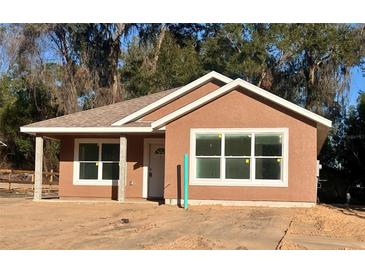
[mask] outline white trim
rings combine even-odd
[[[267,91],[260,88],[241,79],[237,79],[216,90],[181,108],[153,122],[151,125],[152,128],[158,128],[165,125],[169,122],[175,119],[180,117],[185,114],[225,94],[238,87],[241,87],[249,90],[256,94],[276,103],[280,105],[304,116],[314,121],[322,124],[328,127],[331,127],[332,123],[331,121],[306,109],[286,100]]]
[[[190,172],[189,177],[189,185],[210,186],[236,186],[259,187],[288,187],[288,159],[289,155],[288,151],[289,143],[289,128],[194,128],[190,130],[190,151],[189,160],[190,164],[189,168]],[[225,179],[224,172],[224,163],[222,160],[224,153],[224,149],[221,153],[221,174],[220,178],[214,179],[200,179],[196,178],[196,170],[195,143],[196,134],[204,134],[207,133],[218,133],[216,134],[225,133],[234,133],[251,134],[251,152],[250,161],[251,165],[250,175],[250,179]],[[282,150],[282,178],[279,180],[262,180],[254,178],[254,170],[255,158],[253,150],[255,133],[270,133],[281,134],[283,135]],[[221,143],[225,143],[223,139]]]
[[[105,186],[118,185],[118,180],[97,180],[79,179],[79,144],[82,143],[97,143],[99,146],[99,154],[100,154],[101,146],[101,145],[106,143],[119,144],[121,140],[117,139],[95,138],[75,138],[74,143],[74,152],[73,175],[73,185],[88,185]],[[102,165],[98,163],[98,174],[99,176],[103,173],[101,173]],[[99,159],[102,156],[100,155],[99,155]],[[100,159],[99,160],[98,162],[101,162]]]
[[[251,207],[249,206],[266,207],[276,207],[289,208],[293,207],[304,208],[310,208],[315,206],[315,203],[311,202],[292,202],[270,201],[248,201],[226,200],[202,200],[192,199],[194,200],[189,199],[188,202],[189,205],[211,205],[234,206],[246,206]],[[178,199],[165,199],[165,205],[177,205]],[[179,204],[183,205],[184,203],[183,199],[181,199]]]
[[[150,127],[25,127],[20,127],[20,131],[26,133],[127,133],[132,132],[130,133],[137,132],[151,132],[154,130]]]
[[[165,140],[164,138],[144,138],[144,142],[143,159],[143,179],[142,194],[142,198],[148,198],[148,173],[149,161],[150,145],[153,144],[163,144],[164,146]]]
[[[226,84],[233,80],[225,76],[214,71],[209,73],[188,84],[177,90],[152,103],[145,107],[113,123],[112,126],[119,126],[131,121],[139,118],[155,110],[161,106],[166,104],[182,96],[187,93],[193,89],[198,87],[212,80],[212,79],[216,79]]]

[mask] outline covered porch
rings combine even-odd
[[[63,200],[112,201],[125,202],[129,201],[140,202],[144,200],[164,200],[164,173],[165,151],[165,137],[164,133],[143,134],[132,133],[128,134],[71,134],[36,134],[35,139],[35,172],[34,201],[42,200],[42,178],[44,146],[44,138],[50,138],[59,140],[61,144],[60,148],[59,181],[59,198]]]

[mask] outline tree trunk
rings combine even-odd
[[[75,70],[73,62],[68,48],[68,44],[66,36],[66,32],[65,28],[61,25],[56,25],[52,32],[50,36],[53,41],[56,45],[60,53],[63,57],[63,61],[65,68],[65,76],[64,78],[65,82],[65,86],[61,92],[61,100],[60,104],[65,114],[75,113],[78,109],[77,98],[77,89],[75,83]]]
[[[119,71],[115,70],[113,75],[112,92],[112,103],[116,103],[117,102],[119,97],[118,94],[118,85],[119,87],[118,80],[118,72]]]
[[[165,24],[163,24],[161,28],[161,30],[159,36],[157,40],[155,52],[154,58],[151,67],[151,72],[152,74],[156,72],[157,66],[162,45],[163,42],[166,34],[167,28]]]
[[[111,57],[112,57],[114,67],[111,69],[112,73],[112,79],[111,77],[112,83],[111,82],[112,95],[112,103],[115,103],[120,100],[119,91],[118,68],[120,53],[120,40],[124,34],[126,29],[126,24],[120,23],[116,25],[116,29],[117,29],[113,36]]]
[[[315,78],[316,68],[315,64],[311,64],[309,67],[308,72],[306,77],[307,79],[307,89],[306,104],[306,108],[312,111],[314,111],[315,99]]]
[[[258,81],[258,86],[261,87],[263,81],[266,76],[267,72],[266,73],[266,69],[262,69],[259,82]]]
[[[63,103],[66,114],[68,114],[73,113],[78,111],[77,96],[77,89],[75,84],[74,73],[73,64],[66,64],[67,82],[68,83],[65,88],[63,92],[63,97],[64,99],[62,103]]]

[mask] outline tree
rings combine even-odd
[[[128,35],[134,25],[132,24],[53,24],[48,28],[47,33],[51,40],[56,46],[56,48],[61,57],[65,71],[65,77],[63,82],[65,89],[66,96],[64,98],[66,102],[71,98],[71,101],[65,105],[73,107],[70,109],[65,109],[66,114],[80,110],[78,97],[88,98],[88,107],[95,107],[107,104],[114,103],[123,99],[122,88],[119,79],[118,69],[120,61],[121,47],[122,39]]]
[[[209,26],[202,44],[202,60],[205,70],[217,70],[234,78],[240,77],[268,90],[321,115],[329,115],[330,109],[338,103],[343,103],[348,91],[351,68],[360,64],[364,55],[364,35],[362,27],[344,24],[214,24]]]
[[[55,24],[51,30],[50,35],[58,47],[59,51],[62,53],[65,64],[70,63],[72,68],[69,73],[72,76],[79,76],[78,82],[84,85],[77,87],[79,96],[85,96],[94,100],[91,104],[89,100],[90,107],[94,107],[117,102],[123,100],[124,95],[119,75],[118,69],[120,65],[120,59],[122,47],[122,42],[136,26],[133,24]]]
[[[19,46],[15,48],[16,54],[14,60],[18,71],[28,70],[33,78],[43,81],[44,85],[49,85],[49,89],[55,91],[61,112],[66,114],[76,112],[84,107],[80,105],[79,97],[90,98],[88,103],[90,107],[94,107],[117,102],[123,99],[123,92],[118,71],[123,41],[135,26],[134,24],[23,24],[11,26],[17,30],[17,36],[13,34],[19,42]],[[50,61],[59,65],[57,81],[48,82],[49,79],[39,79],[42,74],[42,66]],[[45,56],[52,56],[52,60],[45,60]]]
[[[8,164],[12,163],[13,167],[18,168],[32,168],[34,161],[34,145],[33,138],[28,135],[21,134],[18,129],[23,125],[31,123],[35,120],[43,120],[56,115],[58,107],[54,105],[54,99],[45,87],[40,82],[36,86],[32,84],[32,89],[36,89],[36,91],[29,92],[29,84],[25,78],[13,78],[6,76],[1,79],[0,84],[1,94],[6,94],[12,98],[1,106],[0,130],[6,141],[7,147],[7,156]],[[45,146],[45,155],[44,164],[45,170],[54,169],[56,170],[58,165],[57,155],[58,151],[58,144],[47,139]]]
[[[128,48],[123,55],[124,64],[120,71],[123,85],[128,93],[128,97],[136,97],[154,92],[184,85],[196,78],[200,76],[203,72],[200,62],[198,52],[196,51],[195,44],[193,39],[186,39],[177,43],[174,33],[166,29],[161,42],[161,36],[157,41],[152,39],[150,42],[142,42],[137,39],[133,39],[128,46]],[[158,44],[156,50],[155,43]],[[158,58],[155,57],[158,53]]]
[[[365,93],[363,91],[359,94],[357,106],[350,109],[349,114],[345,122],[345,134],[343,140],[339,146],[338,157],[340,159],[342,168],[352,181],[358,180],[359,179],[365,182]]]

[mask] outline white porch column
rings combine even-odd
[[[42,196],[42,182],[43,162],[43,137],[39,136],[36,136],[35,157],[35,171],[34,192],[34,200],[41,200]]]
[[[119,164],[120,168],[119,178],[118,185],[118,201],[120,202],[124,202],[125,198],[125,187],[127,176],[127,141],[126,137],[120,137],[120,160]]]

